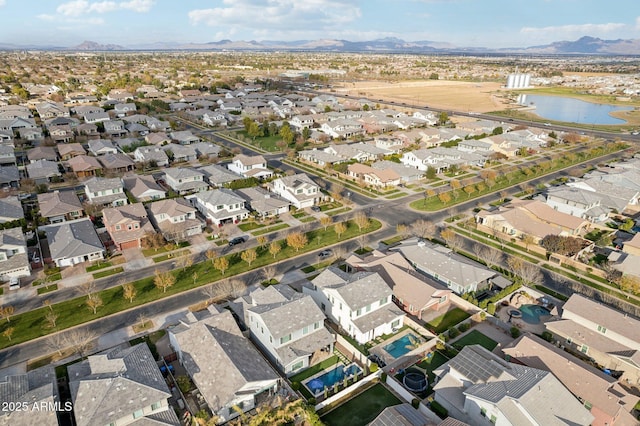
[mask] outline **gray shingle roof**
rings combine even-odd
[[[43,217],[47,218],[82,210],[83,208],[81,203],[75,191],[53,191],[55,192],[38,194],[38,202],[40,209],[40,213]]]
[[[70,258],[89,254],[104,250],[103,244],[97,234],[92,222],[88,218],[71,222],[67,222],[57,225],[51,225],[46,227],[46,233],[50,249],[52,259]]]
[[[234,173],[223,167],[218,165],[210,165],[198,169],[203,173],[210,184],[218,186],[237,180],[243,179],[243,177],[239,175]]]
[[[243,336],[230,311],[225,311],[191,324],[182,324],[178,327],[169,330],[174,336],[179,345],[182,356],[183,364],[212,410],[217,410],[233,401],[236,395],[242,392],[247,385],[253,382],[275,381],[279,378],[267,363],[247,339]]]
[[[40,160],[37,160],[33,162],[26,165],[26,167],[29,177],[33,179],[48,178],[55,176],[60,176],[61,174],[58,167],[58,163],[53,161],[44,159]]]
[[[116,188],[123,188],[122,181],[118,178],[109,178],[93,177],[85,182],[85,187],[87,191],[93,193],[102,191],[109,190]]]
[[[18,220],[24,218],[24,212],[20,200],[15,196],[8,196],[8,197],[0,199],[0,224],[9,221]]]
[[[52,365],[29,371],[25,374],[3,377],[4,381],[0,381],[0,400],[4,403],[27,403],[30,409],[34,404],[45,403],[49,404],[58,401],[57,382],[55,372]],[[30,410],[18,411],[0,410],[0,424],[15,426],[58,426],[56,411],[38,410],[34,411]]]
[[[74,413],[78,426],[88,426],[108,424],[161,400],[166,399],[171,395],[164,379],[149,349],[146,344],[142,343],[131,348],[116,348],[100,354],[91,356],[86,361],[68,366],[71,394],[74,405]]]
[[[327,287],[334,288],[340,295],[351,310],[357,310],[389,296],[392,294],[391,289],[377,272],[361,272],[354,274],[348,274],[334,267],[330,267],[313,280],[314,284],[319,287]]]

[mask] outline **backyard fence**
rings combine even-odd
[[[383,371],[379,370],[378,371],[367,376],[366,376],[361,380],[355,383],[330,397],[324,400],[317,404],[314,408],[316,412],[332,404],[333,403],[343,399],[354,393],[359,389],[375,380],[379,378]]]
[[[367,358],[367,356],[361,352],[348,342],[344,337],[337,333],[336,343],[344,349],[349,353],[343,355],[349,355],[349,360],[353,362],[358,362],[363,365],[370,367],[371,363]]]

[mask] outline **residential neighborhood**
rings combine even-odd
[[[538,117],[535,105],[516,103],[517,94],[493,81],[507,79],[510,64],[499,56],[491,65],[473,56],[457,78],[442,70],[452,81],[497,86],[490,96],[504,109],[476,112],[470,107],[428,107],[418,94],[418,83],[442,80],[414,55],[398,55],[397,68],[418,81],[398,80],[392,93],[375,91],[392,84],[352,65],[359,62],[388,74],[367,55],[297,52],[289,58],[278,53],[271,58],[252,52],[157,52],[29,51],[12,56],[0,49],[12,72],[0,71],[0,400],[12,407],[50,407],[29,417],[19,410],[0,409],[0,424],[121,425],[257,425],[261,424],[392,425],[636,425],[640,416],[640,335],[640,153],[633,133]],[[533,62],[540,76],[548,63],[538,57]],[[299,56],[318,69],[300,71]],[[493,77],[484,80],[473,73],[491,69]]]

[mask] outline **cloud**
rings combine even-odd
[[[226,30],[218,33],[248,33],[254,36],[263,34],[284,33],[292,33],[303,30],[308,31],[312,28],[320,34],[324,31],[340,29],[361,17],[361,11],[354,0],[309,0],[303,1],[293,0],[223,0],[223,6],[214,8],[192,10],[187,14],[192,25],[202,25],[222,27]],[[260,31],[256,31],[256,22],[260,22]]]
[[[132,0],[119,2],[107,0],[96,2],[90,2],[87,0],[73,0],[59,5],[55,10],[59,15],[67,17],[76,17],[93,13],[101,14],[121,10],[128,10],[140,13],[148,12],[154,4],[156,0]]]
[[[529,36],[537,38],[548,38],[550,37],[556,39],[563,37],[568,38],[580,37],[585,35],[596,36],[600,35],[604,36],[626,28],[628,26],[623,23],[607,23],[603,24],[582,24],[544,27],[525,27],[521,28],[520,33],[526,36]]]
[[[636,18],[636,23],[635,28],[636,30],[640,30],[640,16]]]
[[[0,0],[0,7],[1,7],[5,6],[6,2],[5,0]]]

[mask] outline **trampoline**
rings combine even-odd
[[[403,379],[403,385],[409,390],[415,393],[423,392],[427,389],[428,385],[428,381],[426,375],[422,370],[415,367],[410,367],[412,368],[407,369],[405,375]]]

